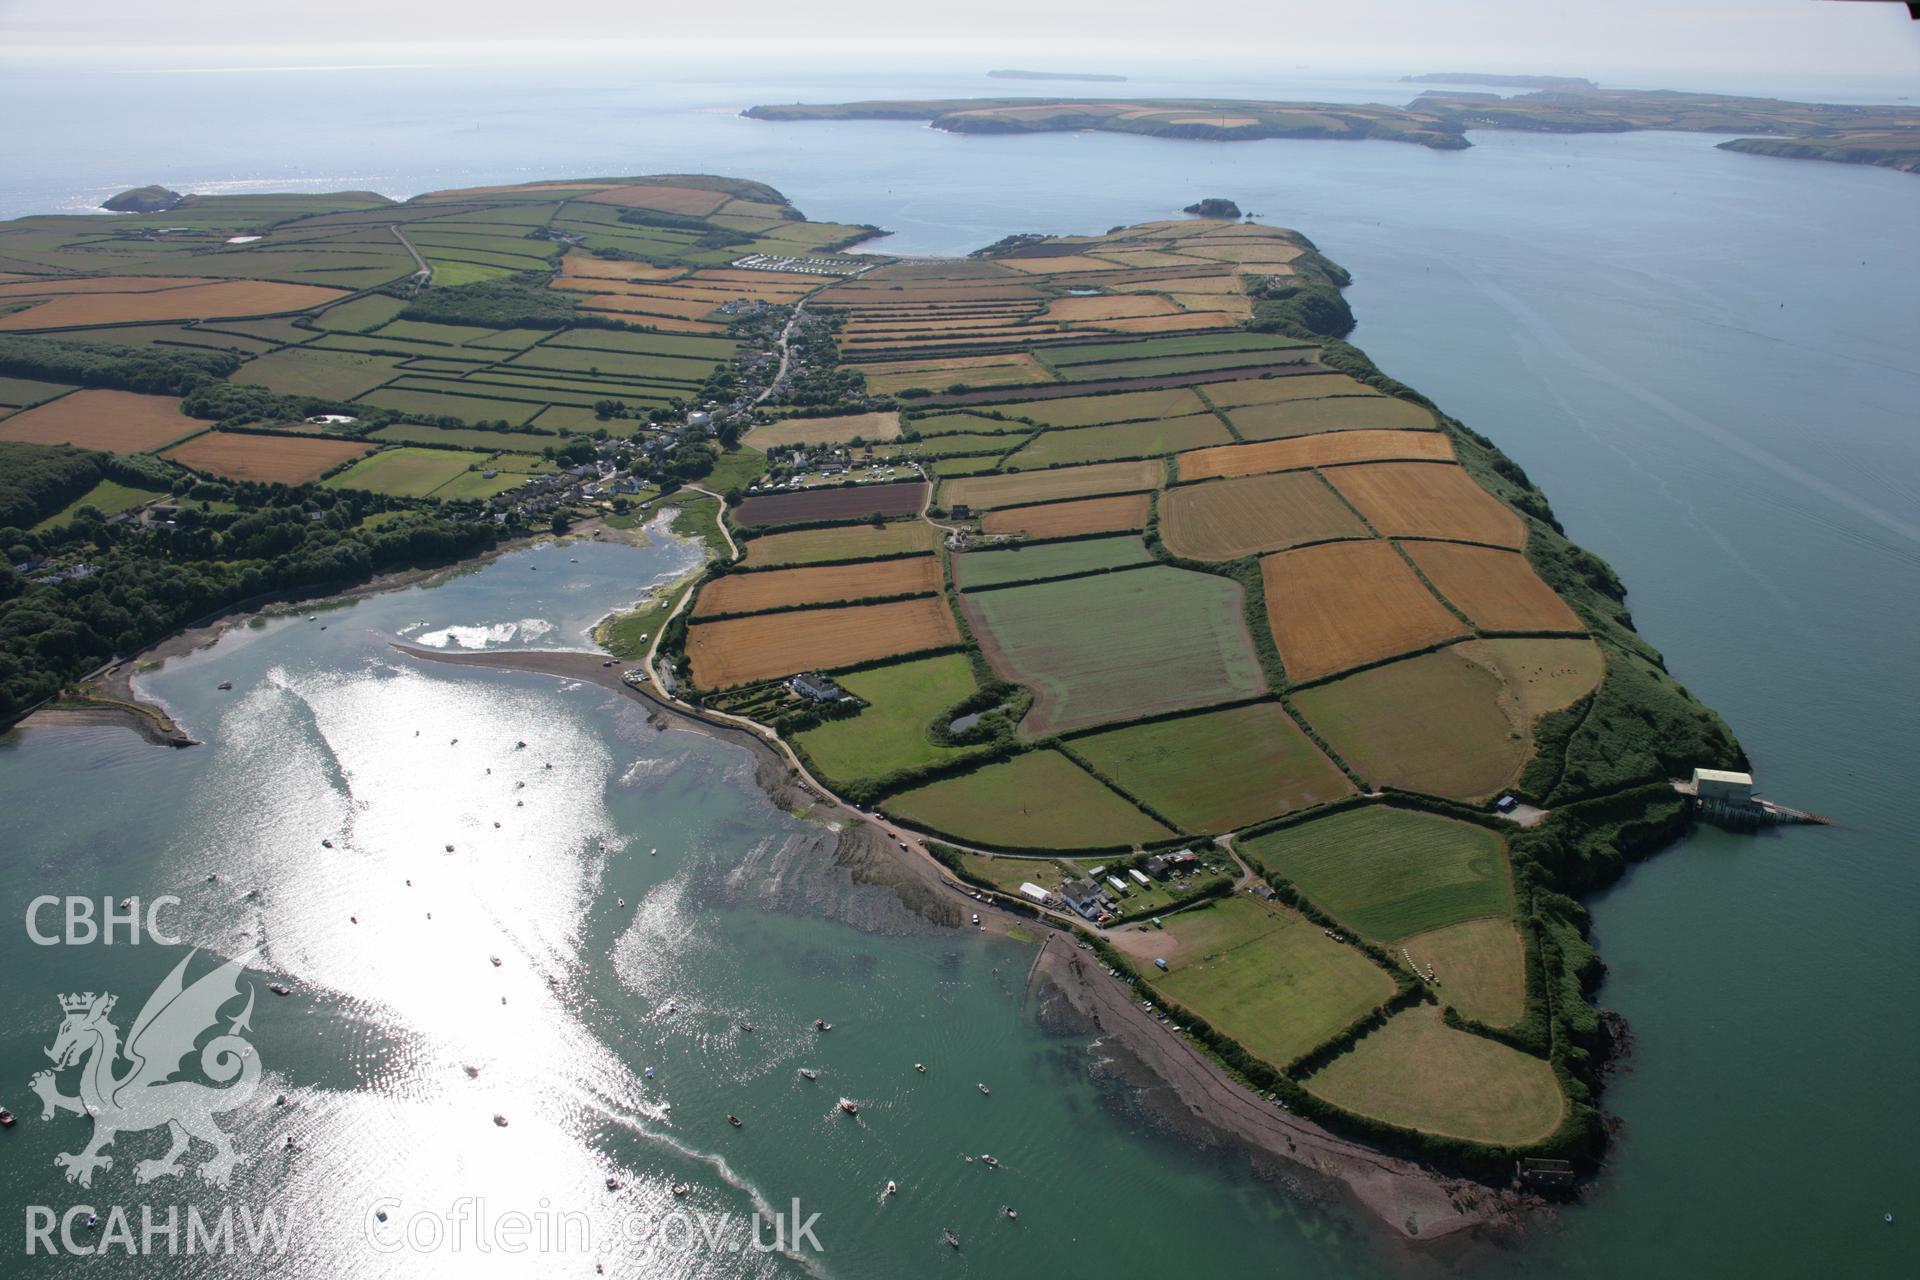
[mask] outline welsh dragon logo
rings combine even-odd
[[[68,1181],[91,1187],[95,1169],[110,1169],[114,1160],[101,1152],[121,1133],[167,1127],[173,1144],[164,1156],[136,1163],[136,1180],[143,1183],[182,1172],[181,1160],[195,1138],[213,1147],[215,1155],[199,1164],[197,1174],[208,1184],[225,1187],[240,1159],[228,1135],[212,1119],[245,1103],[257,1089],[262,1069],[250,1043],[238,1033],[250,1030],[255,991],[248,985],[245,1008],[199,1050],[200,1071],[223,1088],[176,1078],[203,1033],[218,1026],[221,1008],[239,996],[244,963],[233,959],[187,986],[184,974],[197,951],[184,958],[146,1001],[122,1046],[119,1030],[110,1019],[118,998],[109,993],[60,996],[64,1019],[48,1055],[55,1067],[35,1074],[29,1083],[44,1103],[43,1120],[65,1111],[93,1118],[93,1138],[79,1151],[55,1156]],[[57,1074],[79,1066],[78,1094],[69,1096],[58,1091]]]

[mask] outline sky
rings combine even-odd
[[[660,0],[571,0],[550,6],[500,0],[0,0],[0,59],[12,65],[86,60],[188,59],[209,66],[340,61],[359,63],[579,57],[665,59],[719,66],[726,61],[805,57],[841,67],[883,55],[899,66],[948,68],[1044,64],[1045,69],[1136,71],[1209,67],[1356,67],[1416,71],[1523,71],[1596,75],[1635,69],[1838,76],[1920,77],[1920,28],[1899,4],[1827,0],[1213,0],[1203,5],[1169,5],[1163,0],[803,0],[729,0],[715,7]]]

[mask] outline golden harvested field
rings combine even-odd
[[[1440,985],[1438,993],[1442,1001],[1465,1016],[1498,1028],[1512,1025],[1524,1015],[1525,984],[1524,947],[1512,920],[1504,917],[1494,917],[1445,926],[1399,940],[1390,949],[1398,960],[1402,947],[1422,971],[1431,966]]]
[[[866,563],[727,574],[710,581],[701,590],[694,609],[694,617],[722,614],[752,613],[786,607],[937,592],[943,585],[939,558],[931,555]]]
[[[631,315],[674,317],[685,320],[695,320],[705,316],[717,308],[724,298],[702,298],[693,300],[656,293],[633,292],[593,293],[579,304],[585,309]]]
[[[1516,700],[1521,715],[1528,719],[1572,705],[1598,686],[1605,673],[1605,659],[1598,645],[1589,639],[1524,637],[1503,637],[1470,642],[1457,646],[1456,651],[1495,672],[1504,681],[1507,694]]]
[[[1236,430],[1249,441],[1360,429],[1396,429],[1432,430],[1437,424],[1432,412],[1407,400],[1383,396],[1340,396],[1240,406],[1224,411]]]
[[[1207,398],[1216,406],[1224,408],[1335,396],[1378,396],[1382,393],[1346,375],[1337,372],[1283,376],[1209,384],[1206,389]]]
[[[313,437],[268,436],[210,431],[168,451],[164,457],[197,470],[237,480],[294,485],[315,479],[334,466],[372,452],[372,445]]]
[[[875,393],[891,394],[910,389],[940,390],[958,383],[980,386],[1036,384],[1055,381],[1054,375],[1025,352],[1011,355],[956,357],[939,360],[903,361],[855,366],[866,376],[868,388]]]
[[[1526,526],[1519,515],[1479,486],[1460,466],[1410,462],[1385,462],[1338,468],[1328,471],[1326,476],[1380,533],[1392,537],[1455,539],[1518,548],[1525,544]]]
[[[598,258],[575,251],[569,251],[562,260],[562,276],[596,280],[651,281],[664,281],[676,279],[687,274],[686,268],[654,266],[650,263]]]
[[[989,534],[1020,533],[1032,538],[1046,538],[1143,529],[1149,512],[1150,494],[1135,493],[988,512],[981,521],[982,531]]]
[[[1291,695],[1296,708],[1340,757],[1373,786],[1391,786],[1469,801],[1486,800],[1510,784],[1531,749],[1518,710],[1501,677],[1452,648],[1374,667]]]
[[[1069,322],[1172,314],[1179,310],[1174,304],[1156,295],[1065,297],[1054,301],[1045,309],[1045,318],[1052,321]]]
[[[1177,471],[1182,481],[1239,476],[1303,468],[1395,459],[1453,461],[1454,453],[1450,438],[1439,432],[1404,431],[1364,429],[1244,444],[1220,446],[1179,454]]]
[[[1268,556],[1261,561],[1268,619],[1289,678],[1296,682],[1309,681],[1465,634],[1466,627],[1433,596],[1389,544],[1371,540],[1328,543]]]
[[[1438,592],[1484,631],[1583,631],[1583,625],[1566,603],[1537,574],[1521,553],[1455,543],[1410,541],[1401,545]]]
[[[693,624],[688,630],[686,650],[691,663],[694,683],[701,688],[720,689],[814,669],[831,669],[960,643],[960,634],[943,598],[934,597],[875,605],[800,611]]]
[[[895,521],[878,528],[866,524],[827,527],[772,534],[745,540],[743,564],[756,567],[852,560],[916,551],[933,551],[938,545],[938,534],[931,526],[918,521]]]
[[[1546,1139],[1559,1126],[1565,1106],[1551,1065],[1501,1043],[1445,1026],[1440,1009],[1424,1005],[1398,1014],[1303,1083],[1311,1093],[1347,1110],[1420,1131],[1496,1145],[1522,1145]]]
[[[869,441],[897,439],[901,431],[899,414],[895,412],[875,412],[831,417],[791,418],[753,427],[743,440],[747,447],[764,451],[801,444],[845,444],[857,438]]]
[[[311,309],[347,296],[348,290],[256,280],[235,280],[154,291],[62,295],[23,310],[0,316],[0,330],[22,330],[152,321],[252,316]]]
[[[1079,272],[1112,271],[1123,269],[1117,264],[1079,255],[1064,255],[1048,257],[1004,259],[1004,264],[1017,270],[1033,274],[1058,274]]]
[[[0,284],[0,299],[47,298],[68,294],[149,292],[216,283],[212,278],[177,277],[107,276],[103,277],[53,277],[38,279],[11,279],[8,283]]]
[[[1115,492],[1157,489],[1164,479],[1164,468],[1158,458],[1138,461],[1109,463],[1018,474],[981,476],[949,480],[943,484],[937,501],[950,509],[957,504],[965,504],[977,510],[1086,497]]]
[[[1189,312],[1174,315],[1142,317],[1087,322],[1086,327],[1109,332],[1128,333],[1171,333],[1231,327],[1237,324],[1237,318],[1229,313],[1217,311]]]
[[[1311,472],[1289,472],[1181,486],[1165,491],[1160,500],[1160,532],[1169,549],[1180,556],[1204,560],[1228,560],[1256,552],[1271,551],[1327,539],[1368,536],[1365,526],[1323,479]]]
[[[635,185],[615,188],[580,197],[586,201],[698,216],[714,212],[731,198],[726,193],[662,185]]]
[[[152,452],[212,424],[181,414],[176,398],[111,390],[90,389],[76,391],[6,418],[0,425],[0,439],[45,444],[64,444],[119,453]]]

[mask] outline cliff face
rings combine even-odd
[[[115,212],[147,213],[164,211],[176,207],[184,198],[182,194],[156,184],[127,190],[110,197],[102,203],[101,208]]]
[[[1810,159],[1885,167],[1909,173],[1920,173],[1920,144],[1907,146],[1891,145],[1875,146],[1866,144],[1771,138],[1740,138],[1718,144],[1718,149],[1783,158]]]

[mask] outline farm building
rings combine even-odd
[[[804,673],[793,678],[789,683],[795,693],[811,701],[821,703],[833,703],[845,700],[849,695],[829,678],[815,673]]]
[[[1019,887],[1019,892],[1022,897],[1039,906],[1051,906],[1054,897],[1040,886],[1029,882],[1023,882]]]
[[[1063,883],[1060,890],[1060,897],[1072,909],[1089,920],[1095,919],[1102,912],[1101,892],[1094,883],[1086,880],[1071,880]]]
[[[1695,768],[1692,775],[1694,794],[1703,801],[1712,801],[1732,805],[1743,805],[1751,802],[1753,781],[1750,773]]]
[[[1147,874],[1155,878],[1164,879],[1171,867],[1170,861],[1164,856],[1155,854],[1151,856],[1145,861],[1144,868]]]

